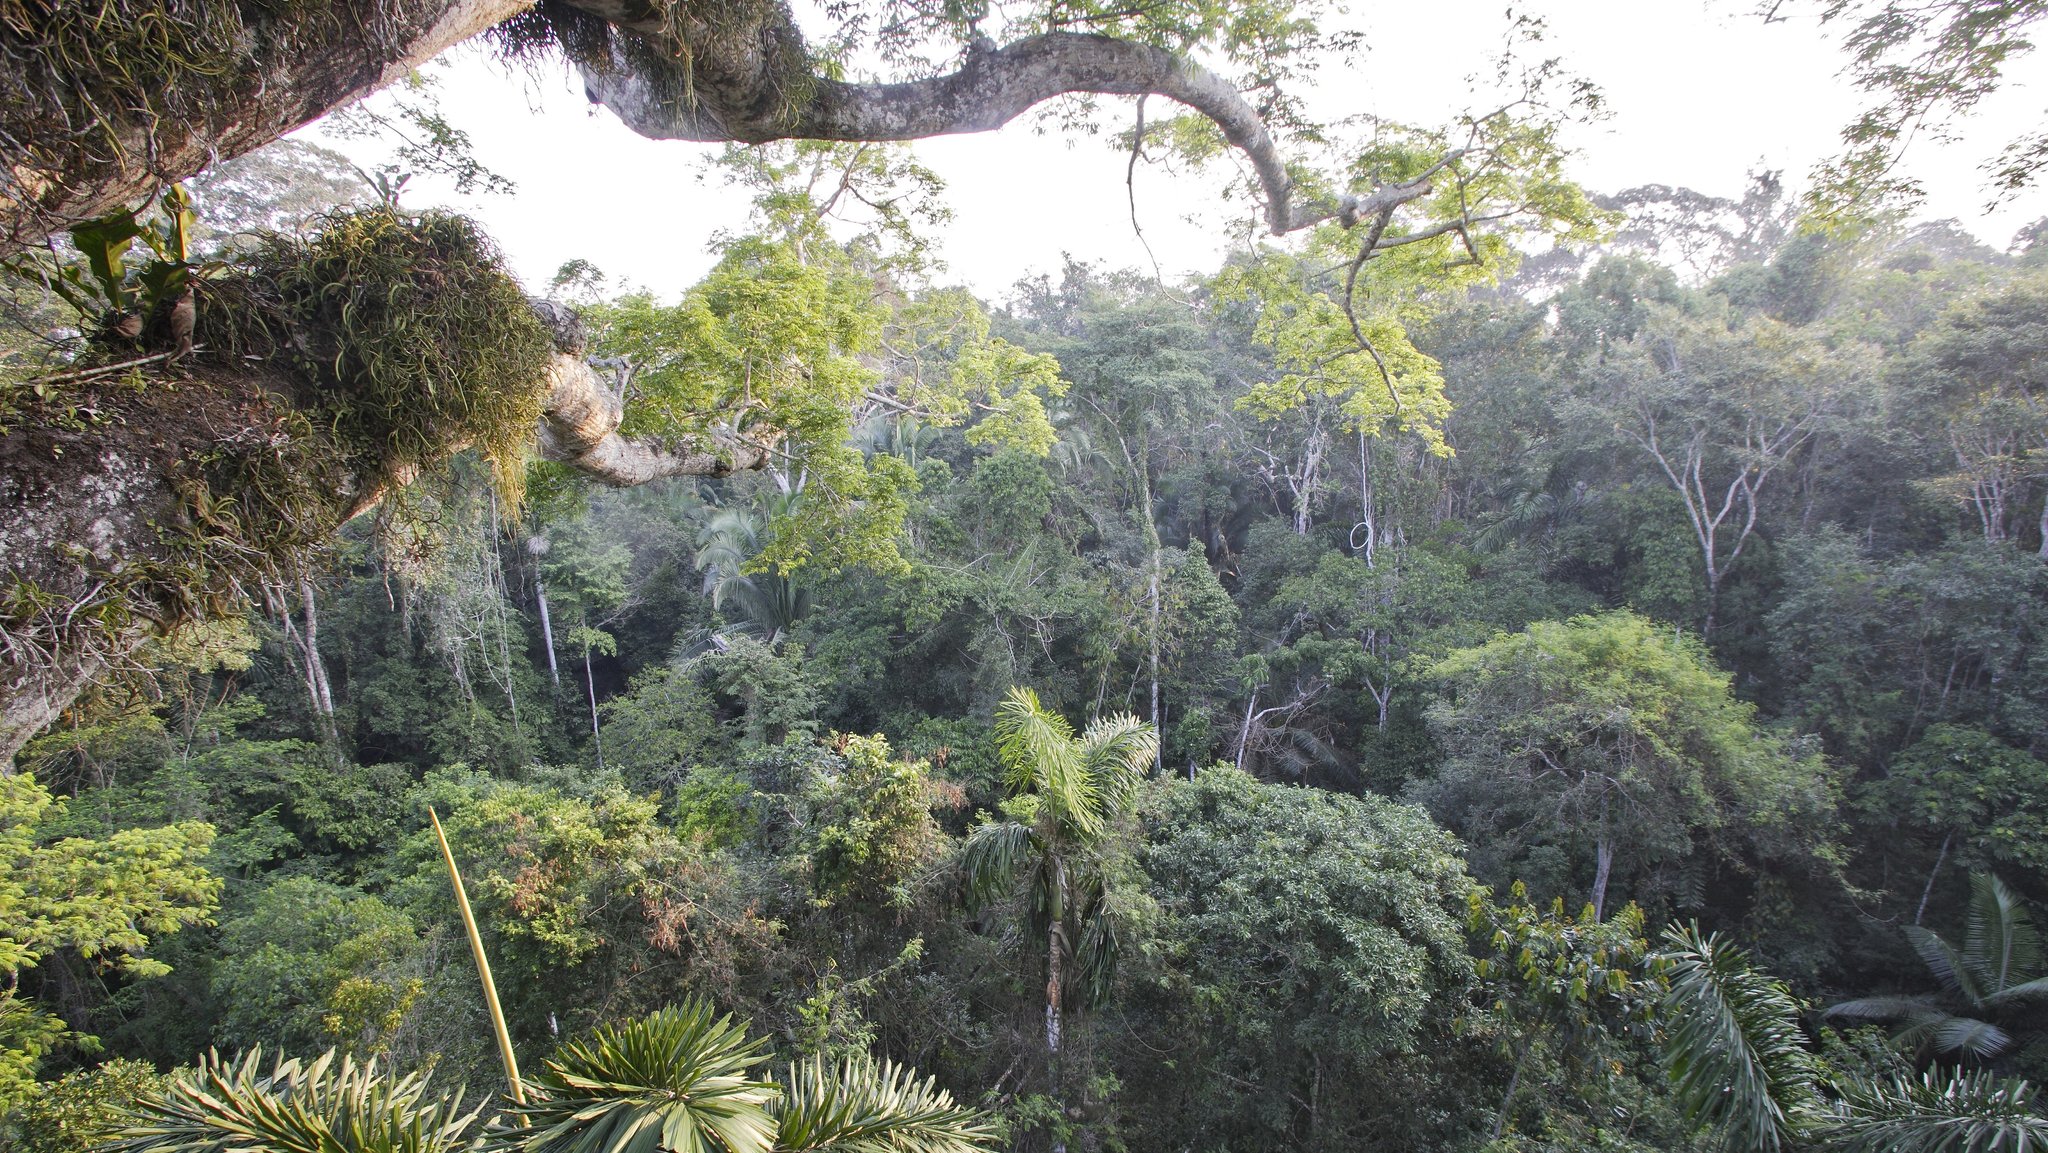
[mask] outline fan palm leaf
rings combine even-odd
[[[1917,1077],[1900,1076],[1880,1081],[1856,1081],[1843,1086],[1843,1116],[1818,1133],[1821,1147],[1841,1153],[2048,1153],[2048,1119],[2036,1113],[2031,1087],[2024,1081],[1956,1070],[1945,1073],[1931,1069]]]
[[[979,1153],[993,1140],[993,1132],[980,1112],[962,1107],[931,1078],[919,1079],[914,1071],[889,1063],[858,1058],[836,1061],[814,1058],[793,1065],[782,1080],[782,1095],[774,1110],[778,1126],[774,1149],[779,1153]]]
[[[460,1091],[448,1097],[427,1096],[427,1078],[417,1073],[393,1078],[374,1059],[361,1061],[330,1051],[312,1061],[280,1060],[265,1074],[260,1047],[233,1061],[212,1052],[160,1093],[134,1104],[131,1123],[113,1147],[128,1153],[452,1153],[469,1148],[479,1110],[462,1111]]]
[[[1958,948],[1939,935],[1918,925],[1905,928],[1909,942],[1946,994],[1946,1000],[1928,996],[1884,996],[1856,999],[1828,1008],[1829,1019],[1893,1021],[1896,1040],[1948,1054],[1982,1060],[1994,1058],[2010,1049],[2015,1041],[2008,1031],[1990,1019],[2048,995],[2048,975],[2041,975],[2043,956],[2040,935],[2019,896],[1994,875],[1980,874],[1972,877],[1972,898],[1964,947]]]
[[[1827,1008],[1822,1015],[1830,1020],[1843,1019],[1857,1021],[1893,1021],[1928,1015],[1946,1016],[1932,998],[1924,995],[1882,995],[1841,1002]]]
[[[1717,934],[1701,935],[1697,926],[1671,926],[1663,936],[1668,949],[1658,956],[1670,982],[1662,1006],[1666,1065],[1685,1115],[1722,1133],[1728,1149],[1773,1153],[1786,1147],[1810,1114],[1816,1099],[1816,1070],[1796,1023],[1799,1004],[1781,984],[1752,969],[1744,953],[1723,943]]]
[[[2011,1047],[2014,1039],[2006,1031],[1991,1023],[1965,1016],[1949,1016],[1934,1024],[1930,1031],[1929,1038],[1938,1050],[1945,1053],[1958,1054],[1981,1060],[1987,1060],[1997,1057]]]
[[[764,1041],[750,1041],[730,1016],[717,1017],[707,1002],[694,1000],[622,1025],[600,1027],[590,1039],[566,1044],[533,1081],[534,1100],[508,1108],[509,1123],[492,1127],[486,1148],[509,1153],[765,1153],[773,1147],[776,1126],[767,1109],[778,1091],[772,1083],[754,1079],[749,1072],[765,1060]]]
[[[1980,959],[1967,956],[1938,935],[1919,925],[1905,927],[1908,939],[1915,951],[1943,989],[1972,1005],[1982,1000],[1982,992],[1978,979],[1983,969]]]
[[[1983,1004],[1987,1007],[2003,1008],[2048,997],[2048,975],[2003,988],[1983,999]]]

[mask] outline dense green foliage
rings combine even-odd
[[[1300,317],[1329,304],[1260,257],[1178,292],[1081,265],[1022,285],[1000,309],[924,282],[902,231],[837,238],[793,185],[828,153],[794,152],[760,178],[763,219],[683,301],[587,298],[594,354],[630,358],[639,419],[685,425],[755,389],[792,451],[755,475],[608,493],[537,467],[518,511],[474,459],[413,485],[384,524],[349,531],[319,581],[277,591],[239,626],[161,647],[155,695],[106,686],[23,754],[32,775],[0,779],[0,950],[6,1139],[53,1152],[104,1140],[119,1106],[208,1048],[298,1056],[213,1058],[194,1075],[279,1100],[356,1077],[352,1108],[411,1113],[456,1086],[501,1083],[428,811],[443,815],[536,1096],[528,1129],[475,1137],[502,1103],[448,1104],[419,1141],[598,1149],[592,1129],[706,1128],[705,1146],[756,1147],[887,1118],[979,1125],[952,1102],[984,1108],[1016,1149],[1690,1149],[2032,1147],[2043,1125],[2024,1078],[2048,1072],[2031,907],[2048,895],[2048,585],[2042,580],[2048,276],[2038,250],[2000,256],[1943,229],[1853,241],[1776,237],[1724,252],[1696,282],[1613,250],[1387,303],[1391,383],[1355,364],[1320,376]],[[717,1081],[731,1108],[664,1085]]]

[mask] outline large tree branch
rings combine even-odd
[[[373,0],[347,5],[257,5],[211,0],[164,15],[159,27],[145,31],[100,29],[98,40],[193,39],[209,58],[187,66],[150,40],[151,59],[128,64],[143,76],[171,74],[171,84],[149,86],[51,46],[56,27],[77,24],[76,4],[30,5],[38,13],[19,26],[0,20],[0,70],[8,74],[6,99],[0,101],[0,256],[19,252],[88,220],[132,206],[171,182],[190,177],[213,163],[245,153],[407,76],[434,56],[525,9],[533,0]],[[97,19],[118,26],[125,18],[103,15]]]
[[[627,437],[617,432],[623,416],[623,401],[581,357],[563,353],[556,356],[550,370],[549,394],[539,432],[541,456],[570,466],[606,484],[624,488],[671,476],[722,476],[763,466],[772,449],[734,434],[678,438]]]
[[[1305,201],[1259,113],[1226,80],[1193,61],[1157,47],[1090,33],[1047,32],[1002,47],[977,39],[954,73],[900,83],[849,83],[820,76],[785,5],[764,0],[698,5],[627,0],[561,0],[560,8],[610,23],[598,42],[563,43],[583,70],[587,91],[638,133],[653,138],[757,143],[781,139],[881,141],[994,130],[1050,98],[1071,93],[1165,97],[1207,116],[1249,160],[1263,193],[1265,222],[1278,235],[1336,218],[1348,226],[1427,193],[1428,176],[1365,195]],[[161,186],[260,145],[400,78],[431,55],[526,8],[529,0],[366,0],[311,40],[311,28],[264,9],[238,14],[242,30],[214,50],[234,58],[220,67],[183,74],[164,90],[130,93],[80,70],[18,30],[0,29],[0,58],[32,64],[23,86],[34,98],[0,110],[0,256],[33,245],[82,221],[134,204]],[[76,147],[38,146],[54,124],[70,125]]]
[[[612,110],[632,130],[648,138],[759,143],[782,139],[862,141],[901,140],[997,130],[1043,101],[1067,94],[1156,95],[1177,101],[1208,117],[1251,162],[1264,194],[1266,223],[1276,236],[1338,217],[1347,225],[1420,196],[1429,189],[1426,179],[1390,187],[1365,198],[1346,196],[1335,202],[1303,203],[1277,145],[1259,116],[1230,83],[1199,64],[1163,49],[1097,34],[1049,32],[997,47],[983,39],[971,46],[959,70],[927,79],[897,83],[849,83],[810,76],[793,83],[765,69],[738,72],[729,86],[692,70],[687,77],[663,73],[667,63],[616,51],[610,62],[586,62],[583,69],[588,97]]]

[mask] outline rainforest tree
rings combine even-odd
[[[1382,126],[1370,144],[1311,163],[1290,163],[1289,148],[1323,139],[1292,92],[1298,76],[1344,40],[1296,9],[1189,2],[1140,12],[1027,8],[1002,15],[997,43],[982,12],[920,9],[841,16],[821,49],[780,4],[399,3],[285,10],[213,0],[172,7],[141,0],[110,13],[74,6],[0,27],[0,48],[24,81],[1,126],[8,177],[0,187],[0,257],[81,307],[88,368],[28,373],[0,401],[10,480],[0,499],[0,542],[11,559],[0,656],[0,756],[5,756],[147,637],[223,612],[243,589],[284,583],[338,527],[456,449],[475,445],[496,463],[512,497],[537,429],[539,454],[612,485],[753,469],[786,452],[831,454],[840,442],[817,422],[874,392],[798,341],[783,341],[764,359],[803,367],[765,382],[724,371],[714,331],[683,332],[705,371],[676,402],[629,414],[630,368],[595,369],[585,329],[563,309],[527,310],[487,244],[452,221],[402,219],[385,207],[333,225],[307,246],[272,245],[221,270],[201,269],[181,242],[140,270],[122,267],[143,204],[165,183],[251,149],[394,80],[438,51],[485,29],[511,59],[558,54],[581,72],[588,95],[646,137],[706,141],[887,141],[996,128],[1049,98],[1072,93],[1167,97],[1192,111],[1166,138],[1192,159],[1234,147],[1255,174],[1247,193],[1272,235],[1312,234],[1313,261],[1272,252],[1237,291],[1262,301],[1261,333],[1294,369],[1260,405],[1277,412],[1303,392],[1343,397],[1353,423],[1430,421],[1433,376],[1405,338],[1398,285],[1472,277],[1521,230],[1584,236],[1596,214],[1558,172],[1556,122],[1595,97],[1546,66],[1533,68],[1497,109],[1427,130]],[[962,358],[948,388],[978,395],[1023,366],[989,353]],[[732,253],[736,273],[784,284],[791,240]],[[67,232],[97,256],[93,282],[38,246]],[[897,75],[851,80],[843,60],[871,52]],[[473,351],[453,360],[407,357],[417,339]],[[840,326],[827,334],[837,354],[856,355],[870,335]],[[721,314],[738,327],[765,302],[739,299]],[[404,286],[359,309],[321,285],[367,300],[395,278]],[[1333,253],[1350,269],[1335,279],[1314,271]],[[148,445],[124,443],[118,429],[149,426]],[[840,505],[871,495],[855,483]]]

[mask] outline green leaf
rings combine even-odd
[[[144,231],[133,212],[118,212],[74,228],[70,235],[109,304],[116,309],[125,310],[133,306],[134,294],[127,284],[127,271],[124,259],[134,240]]]
[[[779,1091],[772,1083],[753,1079],[748,1072],[765,1060],[765,1040],[748,1041],[744,1029],[729,1016],[717,1017],[708,1002],[693,1000],[625,1024],[601,1026],[590,1039],[566,1044],[532,1081],[530,1103],[510,1107],[507,1119],[489,1130],[484,1149],[528,1153],[638,1153],[659,1149],[683,1153],[769,1153],[777,1127],[767,1108]]]

